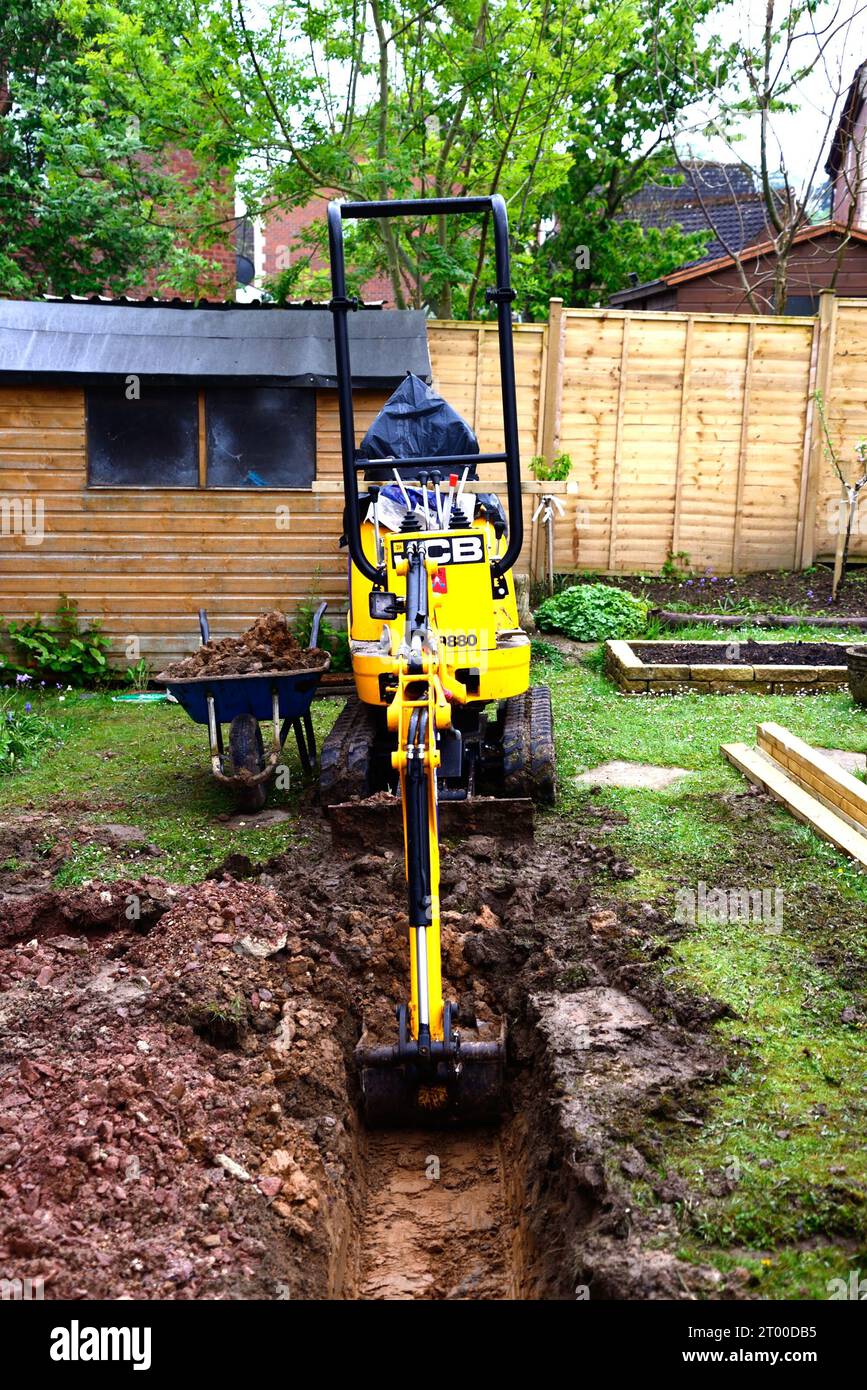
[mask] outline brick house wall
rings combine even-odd
[[[262,226],[264,273],[266,279],[277,274],[305,255],[304,249],[295,244],[299,234],[316,222],[325,223],[328,198],[324,195],[313,198],[305,205],[286,210],[274,210],[267,215]],[[394,307],[394,297],[390,280],[386,274],[380,274],[365,282],[362,288],[362,297],[367,302],[385,301],[386,307]],[[317,269],[327,269],[327,262],[315,255],[310,263]]]
[[[214,269],[202,282],[200,289],[203,296],[219,300],[230,300],[235,298],[237,278],[236,265],[236,233],[239,220],[235,212],[234,193],[231,179],[227,177],[224,188],[219,191],[216,207],[217,226],[211,238],[192,248],[214,265]],[[196,179],[196,164],[191,152],[174,148],[166,156],[167,169],[191,187]],[[189,298],[175,287],[157,287],[157,276],[149,275],[143,286],[128,290],[126,297],[132,300],[141,300],[154,295],[164,299]]]

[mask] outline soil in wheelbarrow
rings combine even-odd
[[[846,666],[846,644],[825,642],[781,642],[771,643],[744,641],[736,643],[721,641],[716,649],[704,643],[673,642],[664,644],[631,643],[632,650],[641,660],[658,665],[673,664],[773,665],[820,666]]]
[[[328,654],[320,649],[302,647],[287,625],[284,615],[275,610],[260,616],[252,626],[239,636],[232,636],[205,643],[191,656],[170,665],[161,673],[163,679],[186,680],[207,676],[236,676],[261,673],[288,672],[324,667],[328,661]]]

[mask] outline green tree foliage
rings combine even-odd
[[[552,292],[582,303],[595,287],[619,283],[624,261],[651,269],[681,258],[682,238],[638,236],[617,221],[626,194],[657,168],[662,157],[656,66],[647,62],[648,44],[655,44],[666,72],[666,110],[688,100],[709,80],[710,62],[694,35],[712,0],[433,0],[67,0],[7,0],[32,18],[30,48],[21,41],[8,67],[21,94],[15,110],[26,111],[31,150],[22,175],[31,211],[19,214],[10,253],[21,275],[43,265],[55,288],[94,288],[129,264],[205,242],[220,232],[213,193],[234,178],[252,215],[303,204],[319,193],[354,199],[501,192],[509,205],[513,249],[529,286],[521,308],[540,313]],[[484,282],[491,229],[482,221],[430,219],[360,223],[347,228],[351,283],[358,285],[376,271],[389,275],[395,305],[428,306],[441,317],[485,314]],[[325,293],[323,226],[316,225],[302,235],[300,261],[283,269],[274,287],[278,297]],[[193,187],[171,188],[158,154],[174,146],[192,151],[198,176]],[[205,264],[188,252],[179,288],[201,288]],[[590,247],[590,278],[574,280],[574,248]],[[8,117],[7,146],[27,143],[20,116]],[[76,245],[74,284],[65,266],[68,244]]]
[[[570,165],[564,182],[540,201],[540,212],[553,225],[527,259],[525,309],[531,314],[545,316],[548,298],[556,294],[572,306],[592,306],[625,285],[630,271],[643,283],[701,255],[713,232],[687,235],[677,226],[664,229],[644,228],[628,215],[628,202],[649,182],[681,184],[684,176],[672,172],[676,159],[666,137],[672,109],[681,113],[716,89],[724,73],[722,51],[715,38],[700,37],[702,25],[713,11],[725,7],[712,0],[637,0],[621,43],[597,78],[590,100],[579,94],[570,109]]]
[[[99,32],[91,6],[81,3],[75,11],[55,0],[6,0],[0,12],[0,294],[119,292],[143,283],[152,270],[168,284],[208,283],[208,258],[193,251],[204,206],[192,207],[195,194],[165,167],[166,130],[160,121],[151,128],[129,106],[113,101],[109,83],[92,84],[83,63]]]

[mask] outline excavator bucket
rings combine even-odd
[[[360,1075],[364,1120],[372,1128],[399,1127],[427,1127],[431,1128],[473,1126],[498,1123],[504,1105],[505,1029],[504,1024],[499,1038],[492,1042],[460,1042],[456,1063],[442,1061],[434,1071],[423,1070],[411,1059],[401,1059],[398,1046],[369,1046],[365,1033],[355,1050]]]

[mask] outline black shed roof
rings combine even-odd
[[[178,308],[166,305],[128,303],[0,300],[0,375],[50,376],[53,380],[129,374],[210,378],[257,378],[295,386],[332,387],[336,384],[331,314],[324,308],[286,308],[232,305],[232,312],[219,312],[219,306]],[[394,386],[409,370],[429,381],[431,374],[424,312],[419,311],[376,310],[349,314],[349,327],[354,386],[376,388]]]

